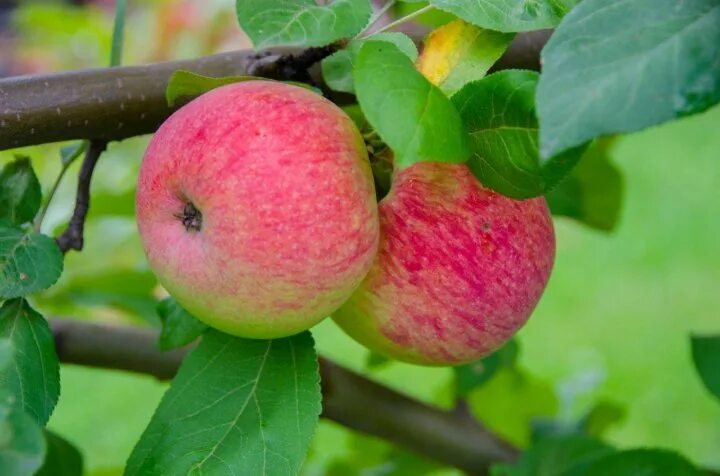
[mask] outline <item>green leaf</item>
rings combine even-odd
[[[172,349],[185,346],[193,341],[203,333],[207,328],[205,324],[199,321],[189,313],[174,299],[170,297],[159,302],[157,308],[162,324],[162,328],[158,343],[160,350],[166,351]]]
[[[68,166],[84,153],[88,145],[87,141],[80,141],[68,145],[61,148],[60,151],[61,162],[63,166],[67,167]]]
[[[698,470],[683,457],[671,451],[655,449],[635,449],[610,454],[574,465],[571,470],[565,472],[562,476],[639,476],[702,476],[702,473]]]
[[[601,437],[606,430],[624,419],[626,414],[624,407],[612,402],[604,401],[597,404],[583,417],[577,420],[569,420],[566,418],[542,418],[536,419],[531,422],[533,431],[533,441],[537,441],[545,438],[578,435],[582,435],[596,437]]]
[[[553,388],[549,383],[532,376],[524,372],[516,366],[500,368],[491,379],[484,384],[475,388],[465,397],[472,414],[492,431],[496,433],[508,441],[519,446],[526,446],[531,440],[531,422],[536,419],[556,415],[558,404]]]
[[[463,365],[453,367],[455,379],[455,392],[457,396],[466,396],[473,390],[490,380],[500,368],[513,366],[516,360],[518,352],[518,344],[514,338],[501,348],[488,356],[475,362]]]
[[[321,63],[321,67],[324,79],[326,83],[331,89],[342,92],[354,93],[353,68],[355,59],[363,43],[367,40],[364,39],[351,41],[346,48],[335,53],[324,59]],[[413,41],[405,34],[394,32],[382,32],[370,36],[368,40],[379,41],[385,41],[393,44],[404,53],[414,62],[418,56],[418,51]]]
[[[540,132],[541,156],[548,157],[593,138],[608,134],[635,131],[679,117],[703,111],[720,100],[720,5],[717,0],[687,0],[679,7],[677,0],[630,0],[609,3],[605,0],[584,0],[572,11],[554,33],[542,52],[543,73],[538,86],[537,105],[541,128]]]
[[[369,20],[372,12],[369,0],[335,0],[324,6],[318,5],[315,0],[236,0],[237,16],[241,27],[251,39],[256,49],[282,45],[304,47],[321,46],[329,44],[339,39],[353,37],[365,27]]]
[[[10,365],[0,371],[0,391],[7,392],[15,398],[17,404],[41,426],[46,424],[58,400],[60,388],[59,365],[52,334],[45,319],[38,313],[23,299],[14,299],[5,302],[0,309],[0,336],[9,339],[12,343],[13,352]]]
[[[692,357],[697,371],[700,376],[705,387],[716,397],[720,399],[720,335],[713,335],[709,336],[691,336],[691,345]]]
[[[12,359],[14,352],[12,341],[6,337],[0,337],[0,372],[4,371],[12,363]]]
[[[354,84],[352,76],[354,58],[355,54],[351,50],[352,45],[361,44],[361,42],[351,42],[347,48],[336,52],[321,61],[321,69],[324,80],[328,87],[335,91],[353,93],[354,91]]]
[[[42,464],[45,453],[45,440],[40,426],[16,404],[15,397],[4,390],[0,390],[0,467],[3,475],[22,476],[33,476]]]
[[[413,62],[393,44],[379,41],[366,41],[357,56],[353,75],[359,104],[368,121],[395,154],[395,163],[401,168],[423,161],[450,162],[464,162],[470,154],[467,135],[463,128],[461,119],[450,100],[415,69]]]
[[[56,282],[62,272],[63,266],[62,254],[55,241],[51,238],[38,233],[28,233],[0,222],[0,298],[10,298],[19,297],[39,290],[46,289]]]
[[[580,150],[574,149],[549,160],[542,160],[538,153],[537,141],[538,129],[534,103],[538,74],[532,71],[516,70],[505,70],[490,75],[480,80],[469,83],[452,97],[470,135],[472,152],[468,165],[483,184],[506,196],[522,199],[541,195],[560,181],[576,163],[580,156]]]
[[[111,46],[110,65],[111,67],[120,65],[121,64],[124,41],[124,32],[127,0],[116,0],[115,5],[115,13]]]
[[[43,465],[35,476],[82,476],[83,472],[83,461],[82,456],[77,448],[60,436],[45,429],[45,437],[47,450]]]
[[[591,436],[600,437],[611,427],[624,420],[626,416],[626,412],[625,408],[616,403],[604,401],[606,402],[600,402],[594,406],[582,420],[581,423],[585,432]]]
[[[299,471],[320,413],[320,395],[318,363],[309,331],[289,338],[268,341],[240,339],[212,330],[204,334],[198,347],[188,355],[131,456],[126,471],[126,476],[160,474],[210,474],[219,476],[237,474],[295,475]]]
[[[383,367],[392,362],[392,360],[380,354],[374,352],[370,352],[367,356],[365,360],[365,367],[368,369],[374,369]]]
[[[598,230],[609,231],[614,229],[618,222],[622,206],[623,192],[623,180],[620,172],[610,160],[614,138],[608,138],[597,140],[589,147],[573,170],[552,190],[545,195],[551,211],[554,215],[570,217]]]
[[[257,77],[245,76],[210,77],[183,70],[177,70],[170,77],[166,90],[166,101],[170,107],[174,106],[179,99],[185,97],[195,97],[221,86],[243,81],[257,80]]]
[[[579,2],[579,0],[430,0],[430,4],[441,10],[449,12],[468,22],[481,27],[502,32],[517,32],[551,28],[559,24],[563,16]]]
[[[0,220],[7,220],[18,225],[32,220],[38,211],[41,203],[41,188],[32,166],[29,158],[18,156],[15,161],[7,164],[0,173]]]
[[[514,465],[501,464],[494,467],[491,476],[563,476],[570,469],[613,453],[615,449],[597,440],[583,436],[547,437],[524,452],[519,461]],[[614,472],[605,474],[615,476]]]

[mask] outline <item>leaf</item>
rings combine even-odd
[[[627,0],[620,2],[608,2],[604,0],[585,0],[568,15],[552,36],[542,52],[543,73],[538,86],[537,105],[541,128],[540,132],[541,156],[548,157],[593,138],[608,134],[635,131],[679,117],[703,111],[720,100],[720,14],[720,4],[715,0],[689,0],[679,3],[675,0]]]
[[[552,190],[545,195],[551,212],[555,215],[573,218],[591,227],[605,231],[612,231],[618,223],[622,206],[623,194],[623,181],[620,171],[609,161],[614,142],[613,138],[597,139],[586,151],[574,169]]]
[[[564,473],[563,476],[639,476],[703,476],[698,470],[683,457],[671,451],[655,449],[635,449],[613,453],[575,465],[572,469]]]
[[[523,453],[519,461],[514,465],[503,464],[495,466],[491,474],[495,476],[558,476],[565,475],[568,470],[578,465],[601,458],[614,452],[613,448],[597,440],[584,436],[564,436],[547,438],[542,440]]]
[[[195,97],[221,86],[238,82],[253,80],[257,80],[257,77],[245,76],[210,77],[183,70],[177,70],[170,77],[166,90],[166,99],[168,106],[173,107],[180,98],[187,97]]]
[[[616,403],[610,402],[598,402],[588,413],[583,419],[582,422],[584,429],[589,435],[599,437],[603,435],[607,429],[624,420],[627,413],[625,408]]]
[[[691,349],[693,361],[697,371],[700,376],[705,387],[716,397],[720,399],[720,335],[697,336],[691,336]]]
[[[579,2],[579,0],[430,0],[430,4],[441,10],[449,12],[468,22],[483,28],[504,32],[517,32],[551,28],[559,24],[563,16]]]
[[[46,289],[56,282],[62,272],[63,266],[62,254],[54,239],[38,233],[26,233],[19,229],[0,222],[0,298],[8,299],[25,295],[39,290]]]
[[[557,413],[558,402],[552,386],[548,383],[525,373],[519,367],[504,367],[499,369],[491,379],[483,385],[476,387],[465,397],[472,415],[493,431],[508,441],[519,446],[526,446],[531,440],[530,423],[540,417],[548,417]]]
[[[115,5],[116,6],[115,13],[111,45],[110,64],[111,67],[118,66],[121,64],[123,49],[127,0],[116,0]]]
[[[367,40],[352,40],[345,49],[338,51],[326,58],[321,62],[321,66],[324,80],[331,89],[342,92],[354,93],[354,83],[352,75],[354,61],[362,45]],[[394,32],[382,32],[370,36],[369,39],[373,41],[385,41],[394,44],[413,61],[417,60],[418,54],[417,49],[413,41],[405,34]]]
[[[88,145],[87,141],[80,141],[68,145],[61,148],[60,151],[61,164],[66,167],[68,166],[84,153]]]
[[[240,339],[212,330],[204,334],[199,346],[188,355],[131,456],[126,471],[126,476],[173,474],[211,474],[215,475],[250,474],[295,475],[299,471],[320,413],[320,395],[318,363],[309,331],[290,338],[269,341]]]
[[[41,201],[41,188],[30,161],[29,157],[17,156],[16,160],[6,165],[0,173],[0,220],[7,220],[15,224],[20,224],[32,221],[39,209]]]
[[[508,47],[514,35],[480,28],[458,19],[432,32],[424,42],[424,48],[417,63],[418,68],[421,73],[448,95],[452,95],[466,83],[482,78]]]
[[[531,422],[533,433],[533,441],[538,441],[549,437],[580,436],[589,436],[599,438],[609,428],[623,420],[626,414],[625,408],[615,403],[606,401],[602,401],[597,404],[581,418],[576,420],[570,420],[566,417],[562,418],[543,418],[535,419]]]
[[[192,342],[204,332],[207,328],[205,324],[199,321],[189,313],[178,303],[173,298],[169,297],[159,302],[157,308],[162,324],[162,328],[158,343],[161,350],[165,351],[184,346]]]
[[[374,352],[370,352],[367,356],[365,360],[365,367],[368,369],[375,369],[383,367],[392,362],[392,360],[380,354]]]
[[[498,370],[503,367],[511,367],[515,362],[518,352],[518,344],[514,338],[501,348],[488,356],[475,362],[463,365],[453,367],[455,379],[455,394],[460,397],[468,395],[471,391],[489,381],[496,372]]]
[[[10,365],[0,371],[0,391],[8,393],[16,399],[16,403],[40,425],[45,426],[58,400],[60,388],[59,365],[52,334],[46,320],[23,299],[14,299],[5,302],[0,309],[0,336],[9,339],[12,343],[13,352]]]
[[[47,450],[43,465],[35,476],[82,476],[83,472],[83,461],[82,456],[77,448],[60,436],[50,431],[45,430],[45,437]]]
[[[317,4],[315,0],[236,0],[237,16],[241,27],[251,39],[256,49],[260,49],[279,45],[304,47],[323,46],[342,38],[352,38],[365,27],[370,18],[372,10],[369,0],[335,0],[323,6]]]
[[[0,389],[0,466],[3,475],[22,476],[33,476],[42,464],[45,453],[45,442],[42,431],[35,421],[15,403],[15,397]]]
[[[328,87],[335,91],[353,93],[354,91],[354,84],[352,76],[353,67],[354,53],[350,51],[351,45],[358,44],[352,41],[347,48],[336,52],[321,61],[321,67],[323,78]]]
[[[482,183],[504,195],[518,199],[524,199],[540,195],[549,190],[562,179],[580,158],[580,149],[574,149],[548,160],[542,160],[539,155],[537,145],[538,124],[535,114],[534,97],[538,76],[536,72],[521,70],[505,70],[490,75],[482,79],[469,83],[453,96],[452,100],[459,112],[470,136],[472,153],[468,165]]]
[[[6,369],[12,363],[12,359],[14,352],[12,341],[8,338],[4,337],[0,337],[0,372]]]
[[[460,116],[446,96],[419,73],[410,59],[395,46],[387,42],[367,41],[360,49],[355,63],[354,78],[358,101],[368,121],[395,154],[395,162],[401,169],[419,161],[462,162],[469,156],[468,138],[463,128]]]

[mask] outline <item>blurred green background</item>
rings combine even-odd
[[[566,219],[557,219],[558,255],[552,279],[536,313],[518,335],[520,372],[501,371],[468,398],[472,412],[495,431],[517,444],[526,445],[530,438],[529,423],[537,417],[571,424],[599,403],[623,410],[624,415],[604,435],[620,447],[655,446],[677,449],[699,465],[720,469],[720,405],[706,392],[694,371],[689,350],[689,333],[720,332],[720,168],[720,107],[706,113],[620,139],[613,150],[613,160],[624,175],[626,193],[620,225],[613,234],[598,233]],[[68,254],[65,272],[58,285],[36,299],[35,305],[47,314],[128,324],[155,325],[154,304],[160,293],[143,257],[134,224],[133,197],[136,174],[148,137],[112,144],[97,168],[84,252]],[[48,426],[82,448],[88,475],[121,475],[121,468],[167,386],[148,377],[63,365],[61,400]],[[0,73],[6,75],[56,71],[107,64],[114,2],[101,1],[75,7],[59,2],[26,2],[0,20]],[[133,64],[196,56],[248,46],[235,22],[232,0],[156,1],[130,1],[124,63]],[[457,474],[451,470],[421,464],[379,440],[356,435],[332,423],[322,421],[304,470],[309,475]],[[327,321],[313,329],[321,353],[403,392],[445,407],[452,406],[453,371],[394,363],[367,370],[366,352]],[[60,169],[58,144],[0,152],[1,165],[20,152],[30,155],[46,192]],[[44,232],[58,233],[71,213],[77,167],[75,163],[50,209]]]

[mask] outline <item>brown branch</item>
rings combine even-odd
[[[101,141],[93,141],[88,145],[78,177],[78,183],[76,195],[76,200],[73,214],[66,229],[56,240],[60,249],[64,253],[71,249],[82,250],[84,243],[84,226],[90,203],[90,185],[93,172],[100,156],[107,146],[107,142]]]
[[[519,452],[470,418],[458,413],[447,412],[410,398],[329,361],[321,358],[321,369],[323,400],[323,417],[353,429],[382,438],[425,456],[476,475],[486,475],[492,463],[514,461]],[[162,379],[169,379],[174,375],[188,349],[160,352],[156,347],[157,334],[152,330],[104,325],[64,319],[51,321],[58,354],[62,362],[143,373]]]
[[[236,51],[192,60],[178,61],[141,66],[129,66],[75,71],[42,75],[15,77],[0,79],[0,150],[63,140],[85,139],[107,141],[117,140],[153,132],[175,110],[166,104],[165,91],[169,77],[175,70],[182,69],[210,76],[223,76],[248,74],[279,79],[289,76],[288,66],[297,73],[297,64],[308,59],[301,52],[293,61],[286,55],[299,50],[281,50],[273,53],[257,54],[251,51]],[[496,68],[539,68],[539,52],[549,33],[520,33],[504,56],[500,59]],[[332,52],[319,47],[308,53],[314,61],[318,61],[319,54]]]

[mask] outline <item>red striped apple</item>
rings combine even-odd
[[[464,164],[446,164],[421,162],[395,173],[390,193],[379,203],[381,235],[378,255],[368,275],[355,293],[332,317],[352,337],[374,351],[399,360],[426,365],[453,365],[472,361],[486,355],[501,346],[525,323],[539,299],[549,278],[554,259],[555,244],[553,227],[544,198],[518,201],[502,196],[482,186]]]
[[[373,181],[363,140],[351,120],[335,105],[312,91],[285,83],[256,80],[228,85],[202,95],[173,114],[155,134],[147,150],[140,171],[136,202],[139,231],[149,264],[164,287],[192,314],[211,326],[231,334],[251,338],[273,338],[291,335],[311,327],[339,307],[362,281],[372,263],[378,245],[378,216]]]

